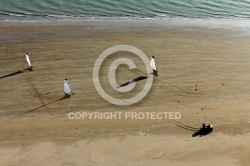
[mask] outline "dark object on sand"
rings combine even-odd
[[[199,129],[201,130],[195,132],[192,136],[192,137],[201,136],[199,137],[207,135],[213,131],[213,126],[210,124],[206,126],[204,123],[202,126],[203,127]]]
[[[130,84],[135,83],[148,78],[147,76],[140,76],[138,77],[123,84],[117,87],[118,88],[126,86]]]

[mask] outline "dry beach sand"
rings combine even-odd
[[[220,28],[212,29],[197,27],[185,27],[157,26],[153,24],[144,25],[140,23],[127,23],[122,21],[112,22],[85,22],[72,23],[1,23],[0,56],[1,95],[0,106],[0,165],[7,166],[16,166],[23,165],[32,166],[39,165],[64,166],[101,165],[105,166],[122,165],[208,165],[216,165],[248,166],[250,162],[250,111],[250,69],[250,36],[238,35],[237,31]],[[92,77],[93,66],[98,56],[106,49],[117,44],[125,44],[134,46],[140,49],[149,57],[153,55],[156,57],[159,74],[155,79],[151,91],[143,100],[135,105],[125,106],[115,106],[102,99],[95,89]],[[213,133],[202,137],[192,137],[193,131],[186,130],[174,124],[168,119],[149,120],[145,119],[138,120],[132,119],[88,119],[72,120],[68,118],[68,113],[73,112],[180,112],[182,116],[178,121],[188,126],[199,128],[202,123],[211,123],[214,127]],[[109,93],[121,98],[128,98],[141,91],[146,80],[138,82],[134,90],[129,93],[122,94],[114,92],[108,84],[107,72],[112,61],[109,57],[103,65],[101,72],[101,79],[103,86]],[[120,84],[137,77],[138,71],[147,72],[139,59],[128,53],[116,53],[111,57],[129,57],[137,63],[139,69],[134,72],[127,70],[125,65],[119,69],[117,79]],[[59,100],[63,95],[63,81],[65,77],[69,79],[72,88],[75,93],[70,99]],[[30,55],[31,61],[35,67],[33,72],[22,70],[28,67],[24,57],[27,51]],[[198,90],[194,91],[197,83]]]

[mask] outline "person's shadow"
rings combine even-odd
[[[54,103],[58,102],[59,101],[63,100],[70,97],[66,96],[65,96],[61,98],[54,101],[50,102],[46,104],[44,104],[40,106],[28,111],[21,114],[18,116],[21,116],[34,111],[41,108],[51,104]]]
[[[192,137],[201,136],[199,137],[207,135],[213,131],[213,126],[210,124],[207,126],[206,127],[204,123],[201,129],[200,127],[200,130],[196,131],[192,136]]]

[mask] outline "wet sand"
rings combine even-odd
[[[236,31],[224,29],[210,29],[199,27],[175,27],[133,24],[129,25],[119,22],[113,22],[109,24],[101,22],[84,22],[80,23],[55,24],[33,23],[19,25],[12,23],[1,25],[0,56],[0,69],[2,97],[0,101],[0,165],[65,165],[178,165],[238,165],[247,166],[250,162],[249,158],[250,148],[249,126],[250,73],[249,69],[250,63],[249,49],[250,37],[234,35]],[[125,44],[134,46],[140,49],[149,57],[155,55],[160,76],[155,78],[150,92],[143,100],[135,105],[122,107],[113,105],[102,99],[95,89],[92,76],[93,67],[98,56],[106,49],[117,44]],[[68,118],[68,113],[73,112],[180,112],[182,116],[177,122],[196,128],[201,127],[202,123],[211,123],[214,127],[213,132],[203,137],[192,137],[193,131],[184,129],[176,125],[169,119],[147,120],[123,119],[88,119],[72,120]],[[123,83],[137,77],[140,71],[145,72],[145,68],[138,59],[126,53],[118,53],[111,58],[120,57],[128,57],[135,61],[139,69],[132,72],[124,68],[119,68],[118,82]],[[102,67],[102,80],[105,90],[112,94],[111,88],[108,84],[106,74],[113,59],[108,59]],[[75,94],[69,99],[58,100],[63,96],[63,81],[67,77]],[[117,97],[130,97],[141,90],[146,81],[140,81],[131,93],[122,95],[114,93]],[[30,72],[24,69],[28,67],[24,57],[26,52],[30,54],[31,63],[35,66],[34,71]],[[194,91],[197,83],[198,90]]]

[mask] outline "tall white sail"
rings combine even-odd
[[[154,58],[151,58],[150,62],[150,66],[155,70],[157,70],[156,67],[155,61]]]
[[[26,58],[27,62],[31,68],[31,66],[32,66],[28,55],[26,52]]]

